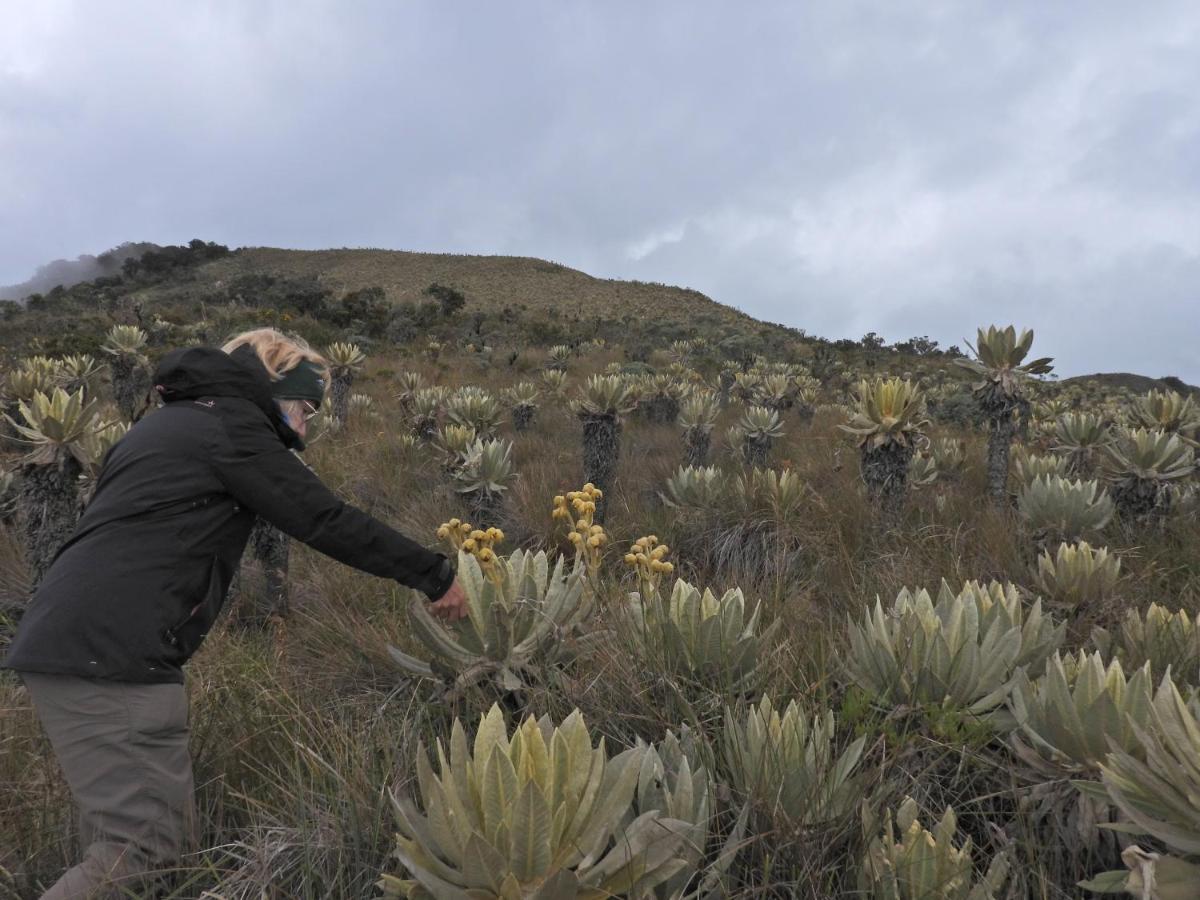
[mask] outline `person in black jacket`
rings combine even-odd
[[[453,620],[466,615],[465,595],[446,556],[431,551],[336,497],[293,452],[303,450],[306,422],[324,400],[329,373],[324,360],[302,343],[268,328],[237,336],[222,349],[199,347],[176,350],[162,359],[154,382],[165,406],[135,424],[107,455],[93,496],[70,539],[60,549],[24,614],[3,666],[20,672],[63,769],[80,813],[84,859],[53,886],[43,898],[114,896],[153,868],[174,864],[183,850],[191,824],[192,785],[183,668],[207,634],[223,604],[256,516],[342,563],[424,592],[437,615]]]

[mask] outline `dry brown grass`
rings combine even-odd
[[[396,672],[385,653],[391,643],[419,652],[408,639],[405,612],[410,593],[297,548],[292,557],[293,617],[275,633],[244,632],[226,617],[189,668],[203,851],[189,858],[175,896],[272,897],[366,896],[389,857],[391,822],[385,790],[412,779],[417,742],[445,733],[453,714],[472,722],[489,700],[470,696],[449,707],[431,689]],[[869,734],[867,802],[881,808],[908,792],[934,806],[952,801],[985,854],[1004,843],[986,822],[1012,822],[1027,897],[1074,897],[1073,877],[1054,869],[1053,853],[1022,827],[1015,805],[1018,777],[1002,742],[953,737],[853,707],[838,676],[846,615],[857,615],[879,595],[887,603],[901,587],[1002,577],[1029,589],[1032,548],[1009,511],[985,503],[980,439],[970,439],[971,461],[961,479],[917,490],[895,529],[880,534],[860,488],[856,453],[828,414],[806,425],[789,415],[772,463],[794,467],[811,489],[800,516],[785,524],[789,558],[768,558],[759,572],[749,560],[714,568],[705,543],[717,539],[659,503],[657,493],[684,453],[676,429],[631,418],[622,433],[622,458],[607,525],[614,541],[601,583],[600,628],[631,585],[618,556],[633,538],[653,532],[673,546],[680,574],[721,589],[738,581],[751,600],[762,600],[767,621],[780,620],[779,641],[766,661],[768,691],[785,701],[795,696],[841,709],[846,726]],[[482,381],[474,368],[416,358],[375,358],[355,389],[373,396],[377,413],[315,442],[305,457],[334,490],[410,535],[431,542],[437,524],[466,511],[427,449],[403,449],[395,436],[404,430],[388,371],[415,369],[444,384]],[[0,897],[34,897],[76,854],[67,794],[23,692],[10,676],[0,676],[0,867]],[[612,633],[591,654],[556,674],[551,689],[530,692],[529,708],[560,718],[575,706],[615,745],[655,739],[687,722],[719,742],[721,698],[654,672]],[[553,494],[581,486],[580,425],[564,407],[547,403],[529,432],[511,437],[519,477],[506,497],[506,545],[566,549],[562,530],[548,518]],[[844,896],[862,843],[855,822],[846,822],[800,842],[770,832],[753,836],[738,865],[739,897]],[[1197,522],[1177,521],[1166,531],[1113,539],[1125,557],[1124,605],[1141,607],[1153,600],[1197,608]],[[20,570],[12,537],[0,533],[0,572]],[[608,351],[571,364],[575,382],[613,356]],[[486,376],[493,391],[522,375],[497,368]],[[737,410],[726,410],[714,435],[715,450],[721,431]],[[713,461],[736,465],[722,450]],[[422,269],[418,280],[440,276]]]
[[[248,248],[202,268],[197,276],[216,284],[246,273],[263,273],[294,278],[313,277],[337,293],[380,285],[393,302],[425,300],[422,292],[433,282],[455,287],[481,308],[499,311],[507,305],[534,313],[554,310],[563,316],[590,319],[600,309],[611,319],[652,314],[658,319],[695,323],[699,321],[745,327],[755,325],[754,320],[730,306],[719,304],[697,291],[666,285],[596,278],[578,270],[536,258],[441,254],[369,249],[352,249],[307,251],[270,248]]]

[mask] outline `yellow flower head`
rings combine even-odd
[[[436,537],[441,540],[447,539],[449,535],[449,530],[446,525],[442,525],[437,529],[436,533]]]
[[[471,531],[470,538],[476,541],[481,541],[485,540],[488,536],[484,531],[478,529]]]
[[[445,524],[451,528],[457,528],[460,524],[460,520],[456,517],[451,519]]]
[[[588,539],[588,544],[590,547],[597,548],[601,547],[601,539],[597,536],[594,535]]]
[[[637,557],[632,553],[627,553],[624,557],[624,562],[632,566],[637,566]]]
[[[477,542],[473,539],[470,538],[463,542],[462,549],[469,553],[473,553],[477,548]]]

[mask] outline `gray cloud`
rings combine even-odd
[[[41,2],[10,9],[0,47],[0,283],[24,280],[39,263],[133,240],[180,241],[199,236],[238,245],[363,246],[539,255],[601,275],[687,284],[755,315],[833,337],[877,331],[893,340],[923,333],[953,344],[990,321],[1035,327],[1037,351],[1056,356],[1064,374],[1123,369],[1200,379],[1191,337],[1200,321],[1200,30],[1200,9],[1184,0],[1131,7],[1123,3],[613,3],[444,4],[226,3],[192,5]]]

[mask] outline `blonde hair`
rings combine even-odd
[[[266,327],[243,332],[228,340],[221,348],[227,354],[241,346],[249,345],[253,348],[272,380],[278,381],[302,361],[306,360],[320,367],[322,371],[322,378],[327,386],[330,381],[329,364],[325,358],[315,351],[300,337],[287,335],[273,328]]]

